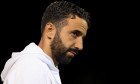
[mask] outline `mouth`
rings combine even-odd
[[[69,52],[71,56],[75,56],[76,54],[76,52],[72,51]]]

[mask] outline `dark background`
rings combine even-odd
[[[59,65],[61,79],[63,84],[118,84],[122,83],[123,84],[129,83],[134,84],[140,84],[140,74],[139,61],[138,56],[140,56],[138,53],[139,49],[138,44],[138,30],[140,27],[136,26],[137,22],[137,18],[138,10],[136,10],[138,5],[134,5],[138,2],[129,2],[115,1],[83,0],[66,0],[74,3],[88,11],[91,15],[91,27],[88,31],[87,37],[84,40],[84,50],[79,53],[72,61],[69,65]],[[0,19],[1,25],[0,32],[1,36],[0,40],[1,44],[0,67],[1,72],[6,61],[11,57],[11,53],[20,51],[31,42],[39,43],[40,39],[40,30],[41,18],[43,13],[48,5],[55,0],[50,0],[28,1],[12,1],[4,1],[0,3],[1,5],[0,9],[1,9]]]

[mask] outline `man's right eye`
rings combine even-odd
[[[82,35],[80,31],[76,30],[72,32],[73,37],[76,38]]]
[[[72,33],[74,38],[78,37],[78,34],[75,32]]]

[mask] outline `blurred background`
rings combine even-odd
[[[59,65],[60,73],[62,84],[119,84],[123,83],[124,84],[128,83],[135,84],[140,84],[140,77],[139,56],[138,51],[139,47],[139,33],[137,24],[139,20],[137,18],[138,11],[136,9],[138,5],[136,5],[130,1],[125,2],[119,1],[110,1],[102,0],[104,1],[94,0],[66,0],[76,4],[87,11],[91,13],[91,27],[88,31],[86,38],[84,38],[84,50],[79,52],[79,54],[74,58],[70,64],[66,65]],[[19,52],[24,49],[25,46],[32,42],[39,43],[41,35],[40,30],[41,21],[42,15],[48,5],[55,0],[48,0],[28,1],[24,0],[24,1],[13,1],[4,1],[0,3],[1,5],[0,9],[1,9],[0,17],[1,23],[0,33],[1,41],[0,69],[1,72],[3,68],[5,63],[11,56],[11,52]]]

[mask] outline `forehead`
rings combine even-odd
[[[68,23],[68,25],[67,25],[69,30],[79,30],[82,34],[83,32],[84,36],[86,35],[88,27],[87,23],[84,19],[80,18],[79,18],[77,15],[74,19],[70,18],[67,19]]]

